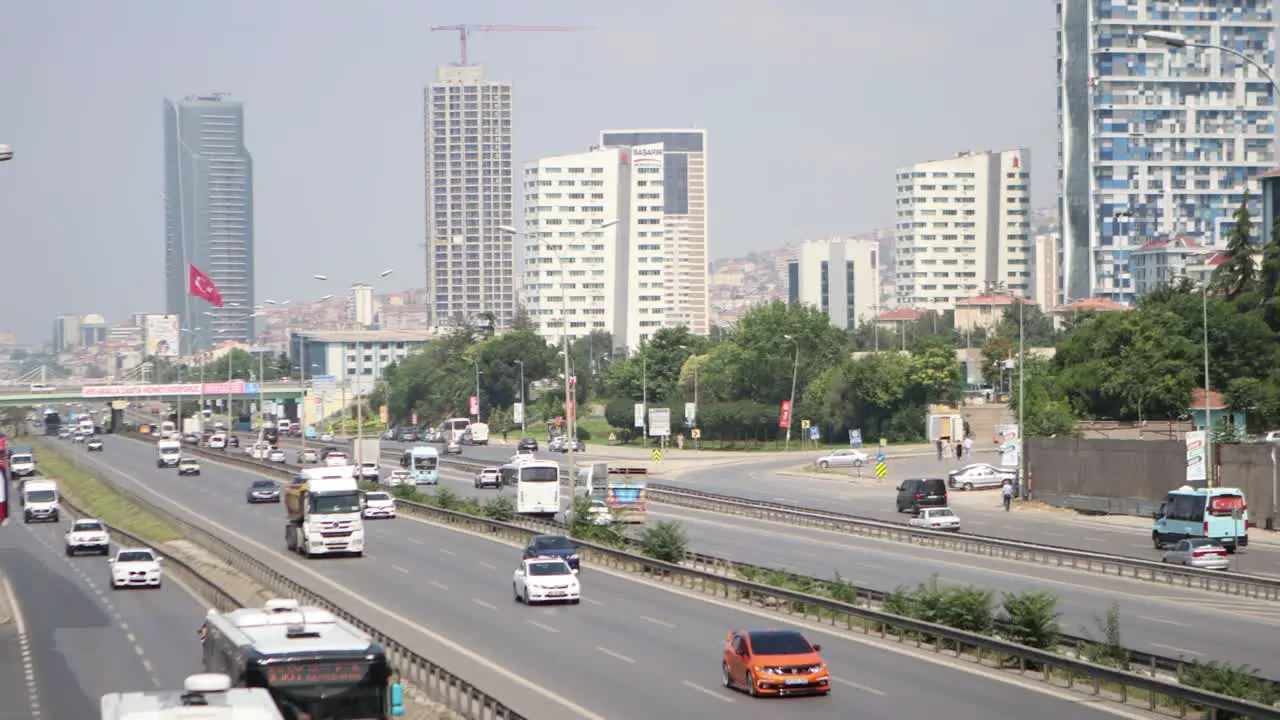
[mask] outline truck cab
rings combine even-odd
[[[356,479],[356,466],[345,466],[302,469],[285,490],[284,503],[287,515],[286,534],[287,548],[309,558],[316,555],[337,554],[363,555],[365,538],[362,514],[364,501]]]
[[[158,441],[157,446],[157,467],[163,468],[168,467],[175,467],[180,463],[182,448],[180,440],[167,439],[167,437]]]
[[[56,483],[48,480],[27,480],[22,484],[21,495],[24,523],[41,522],[57,522],[59,518],[59,495]]]

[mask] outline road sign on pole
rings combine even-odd
[[[654,462],[660,463],[662,460],[662,451],[659,449],[654,449],[652,454],[652,458]]]
[[[883,461],[878,461],[876,464],[876,472],[877,478],[882,478],[886,477],[887,473],[887,463]]]

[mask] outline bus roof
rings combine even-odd
[[[438,456],[439,452],[436,447],[425,445],[415,445],[405,452],[415,456],[421,455],[426,456]]]
[[[244,608],[225,613],[210,610],[206,620],[239,646],[250,647],[263,656],[290,656],[299,654],[369,652],[376,644],[369,636],[322,608],[299,605],[296,600],[270,600],[264,608]]]
[[[193,693],[193,681],[219,677],[215,675],[197,675],[187,679],[188,689],[111,693],[102,696],[100,706],[102,720],[241,720],[282,720],[282,715],[268,692],[261,688],[230,688],[213,691]],[[228,678],[223,681],[222,688],[230,685]]]
[[[1229,495],[1245,495],[1244,491],[1239,488],[1225,487],[1203,488],[1193,488],[1185,486],[1169,492],[1171,494],[1194,495],[1208,496]]]
[[[517,469],[534,468],[554,468],[558,470],[560,469],[560,463],[554,460],[542,459],[534,459],[514,465]]]

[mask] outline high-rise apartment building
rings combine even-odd
[[[1045,233],[1034,237],[1033,242],[1034,246],[1032,270],[1033,293],[1031,299],[1045,312],[1050,312],[1058,306],[1061,295],[1060,281],[1061,277],[1060,265],[1062,256],[1061,252],[1060,237],[1059,233]]]
[[[74,349],[79,346],[80,338],[80,329],[81,315],[60,314],[54,321],[51,347],[54,354]]]
[[[709,266],[710,234],[709,227],[707,133],[702,129],[629,129],[602,131],[600,144],[605,147],[642,147],[661,146],[664,223],[669,243],[666,250],[669,269],[665,284],[667,315],[675,323],[687,326],[692,333],[704,335],[709,332]]]
[[[439,67],[436,81],[424,89],[425,132],[428,324],[433,327],[473,321],[491,312],[501,328],[509,325],[516,309],[514,239],[509,231],[514,221],[512,157],[512,87],[509,83],[486,80],[482,65]]]
[[[950,159],[920,163],[897,171],[896,223],[895,228],[896,293],[901,303],[921,310],[946,311],[954,308],[956,301],[977,295],[993,285],[1027,298],[1031,293],[1030,187],[1031,155],[1026,148],[995,152],[963,152]]]
[[[165,225],[166,313],[180,315],[182,328],[191,330],[183,333],[183,353],[224,339],[250,343],[254,335],[250,319],[254,305],[254,238],[252,158],[245,145],[244,105],[219,93],[164,101],[165,159]],[[192,263],[211,278],[222,296],[223,308],[216,308],[188,294],[188,267]]]
[[[880,284],[879,279],[878,244],[874,239],[834,238],[804,242],[799,248],[796,259],[790,261],[788,268],[788,298],[790,303],[806,303],[827,314],[833,326],[852,331],[864,324],[874,322],[879,313]]]
[[[372,286],[364,283],[359,283],[351,285],[347,302],[347,311],[348,321],[367,328],[375,323],[377,312],[377,303]]]
[[[1200,45],[1224,45],[1274,69],[1276,12],[1273,0],[1197,0],[1180,4],[1159,0],[1058,0],[1059,186],[1065,301],[1097,296],[1124,303],[1134,299],[1130,252],[1157,237],[1183,235],[1210,245],[1219,244],[1247,188],[1256,193],[1255,176],[1275,166],[1276,100],[1270,81],[1260,71],[1234,56],[1211,48],[1173,49],[1143,37],[1149,31],[1177,32]]]
[[[669,252],[671,243],[664,226],[663,146],[593,148],[583,153],[545,158],[529,163],[524,170],[525,227],[523,300],[541,335],[558,344],[567,330],[570,338],[580,338],[594,331],[610,332],[615,346],[633,348],[660,328],[681,323],[670,312],[667,284],[673,265]]]

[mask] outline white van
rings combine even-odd
[[[36,471],[36,465],[35,456],[29,452],[14,453],[10,457],[10,470],[13,477],[22,477],[34,475]]]
[[[223,433],[215,433],[209,437],[208,446],[211,449],[216,449],[225,450],[227,446],[227,436]]]
[[[171,439],[162,439],[157,444],[158,452],[157,463],[157,467],[161,468],[170,467],[175,467],[180,463],[182,447],[180,441]]]
[[[487,446],[489,442],[490,430],[489,426],[485,423],[471,423],[464,435],[468,438],[469,445],[474,445]]]
[[[23,509],[24,523],[41,522],[57,522],[59,518],[59,495],[56,483],[48,480],[26,480],[22,485],[21,498]]]

